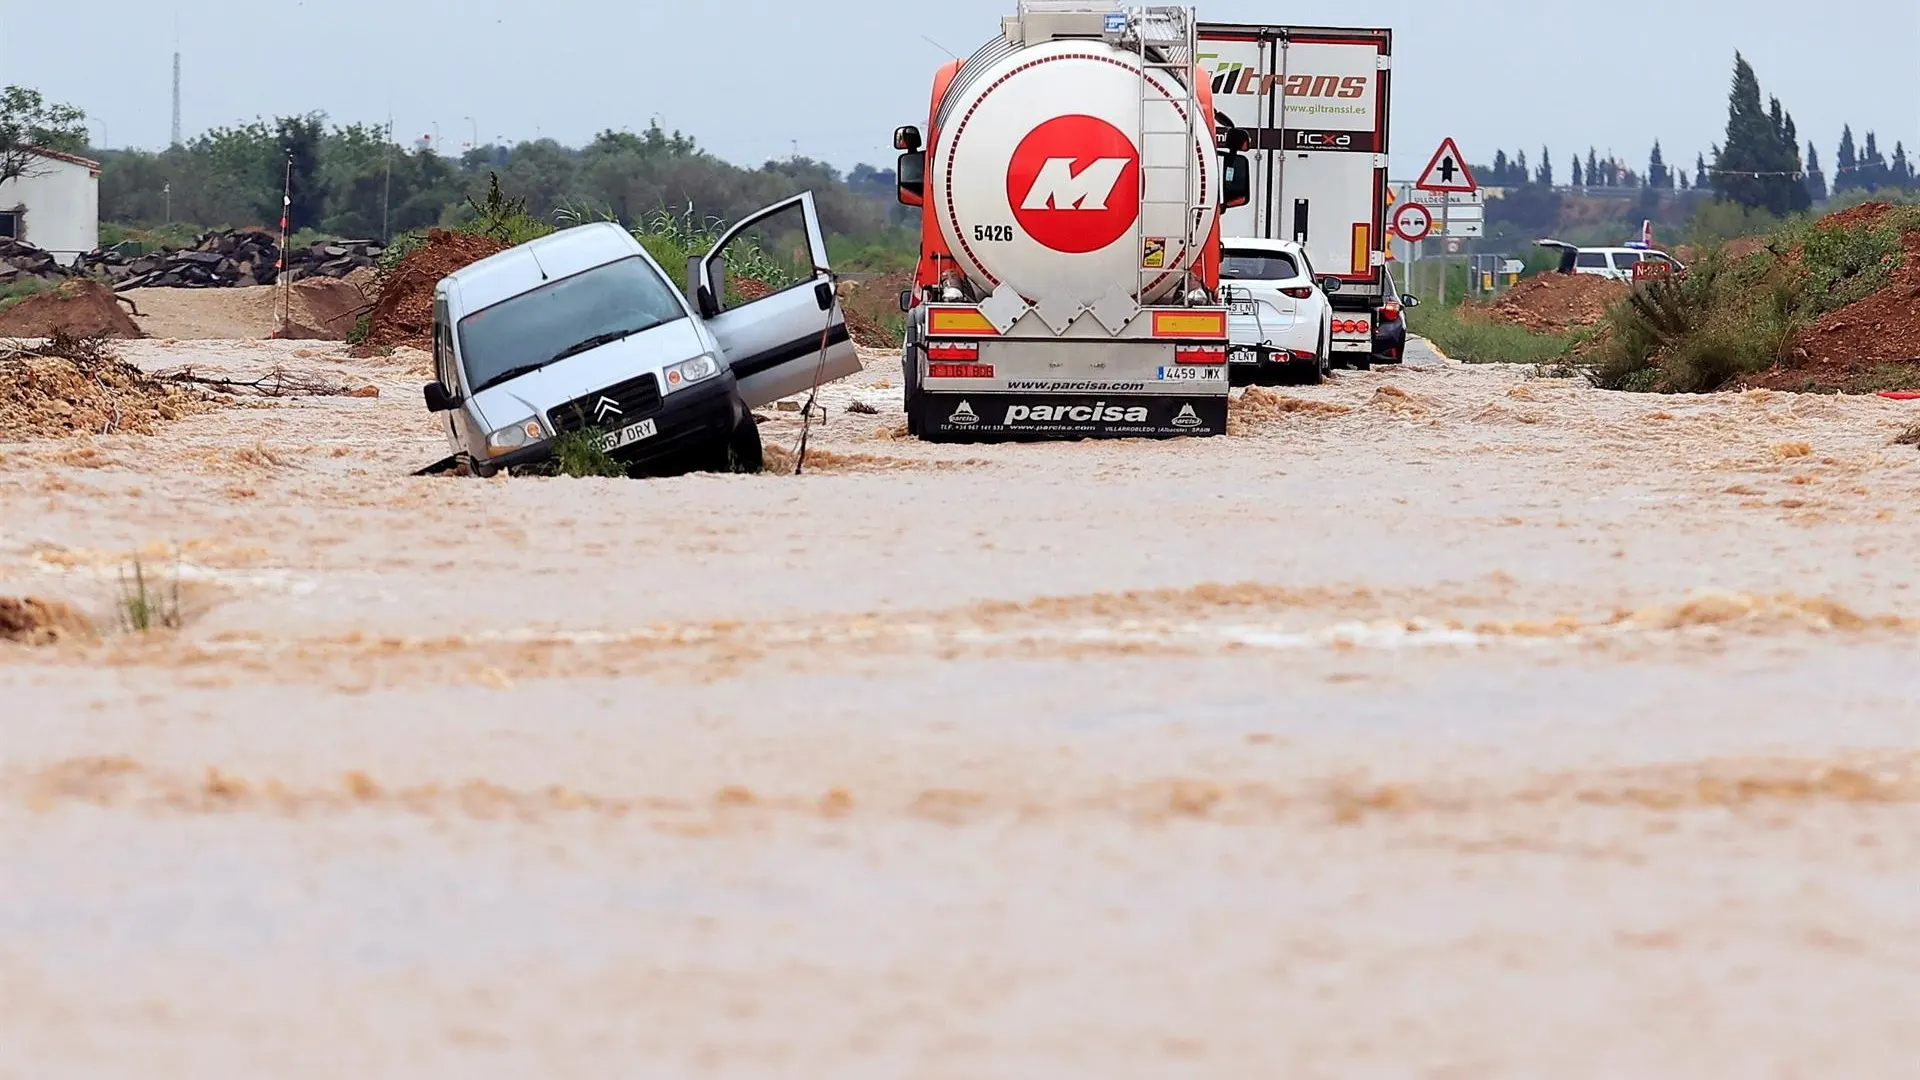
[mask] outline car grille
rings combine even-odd
[[[649,373],[573,400],[549,410],[548,418],[556,433],[566,433],[593,427],[610,431],[646,417],[660,409],[661,398],[656,377]],[[602,399],[609,399],[618,412],[602,404]]]

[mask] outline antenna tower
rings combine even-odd
[[[179,147],[183,144],[181,116],[180,69],[180,53],[176,50],[173,55],[171,147]]]

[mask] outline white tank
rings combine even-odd
[[[1054,40],[1028,45],[1002,39],[979,51],[957,73],[936,115],[937,130],[928,159],[925,202],[962,269],[983,297],[1005,282],[1035,305],[1046,299],[1091,304],[1114,288],[1143,302],[1160,299],[1179,285],[1181,272],[1196,261],[1214,223],[1220,182],[1210,117],[1197,116],[1188,135],[1186,89],[1175,72],[1152,66],[1146,75],[1144,126],[1139,54],[1096,40]],[[1154,269],[1141,289],[1143,266]]]

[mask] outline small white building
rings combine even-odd
[[[0,237],[18,239],[56,255],[64,263],[76,256],[99,248],[99,162],[52,150],[35,150],[26,175],[0,183]]]

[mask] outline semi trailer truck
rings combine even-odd
[[[1216,131],[1242,130],[1250,135],[1250,201],[1221,215],[1226,236],[1298,241],[1319,273],[1340,279],[1340,288],[1328,291],[1334,315],[1332,349],[1335,366],[1369,367],[1375,358],[1375,332],[1387,304],[1397,316],[1399,301],[1388,288],[1385,274],[1387,171],[1392,55],[1392,30],[1206,22],[1198,24],[1199,59],[1210,73]]]

